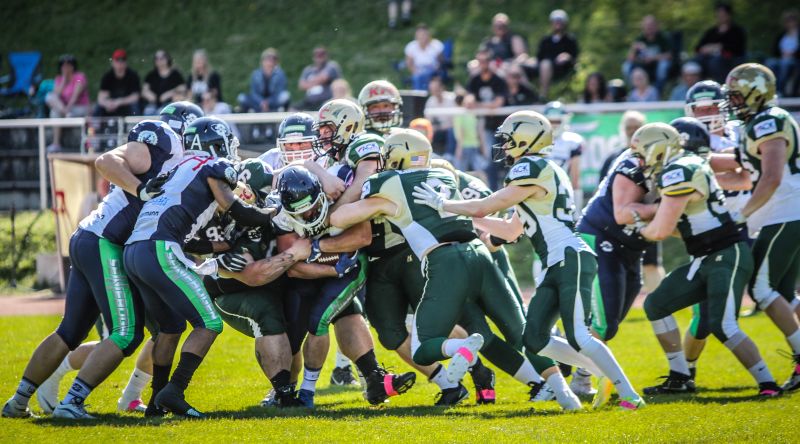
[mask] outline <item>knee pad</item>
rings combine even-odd
[[[798,307],[800,307],[800,298],[799,298],[796,296],[791,300],[790,305],[793,310],[797,310]]]
[[[670,331],[675,330],[678,328],[677,324],[673,316],[670,315],[660,319],[651,320],[651,324],[656,335],[663,334]]]
[[[780,293],[771,287],[769,282],[768,269],[762,263],[762,267],[758,270],[753,282],[752,288],[750,289],[750,293],[758,305],[762,310],[770,306],[777,298],[782,297]]]
[[[732,334],[734,335],[727,336],[727,340],[723,341],[723,345],[731,351],[735,349],[743,340],[747,339],[747,337],[742,331],[738,330]],[[715,336],[722,341],[722,338],[715,333]]]

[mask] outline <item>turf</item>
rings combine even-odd
[[[60,441],[125,441],[158,442],[179,440],[183,442],[302,441],[344,442],[361,441],[447,442],[452,441],[509,442],[537,441],[550,442],[602,441],[703,442],[797,442],[796,420],[800,412],[798,393],[773,400],[757,400],[751,377],[718,342],[711,340],[699,364],[698,395],[648,399],[647,409],[630,413],[611,408],[574,414],[562,414],[554,401],[534,406],[526,400],[526,389],[506,375],[498,373],[498,405],[476,407],[472,398],[463,407],[444,409],[431,407],[437,389],[422,378],[411,391],[378,408],[368,406],[357,389],[329,388],[330,361],[321,375],[317,410],[266,410],[256,405],[269,388],[253,357],[252,340],[227,327],[194,378],[187,397],[213,418],[202,422],[171,418],[147,421],[135,415],[114,413],[116,401],[134,363],[130,359],[88,398],[90,412],[98,414],[99,420],[89,423],[73,423],[50,419],[20,420],[0,419],[0,443],[22,438],[33,443],[56,438]],[[641,310],[634,310],[611,346],[637,389],[654,383],[667,366]],[[0,347],[0,375],[3,397],[11,395],[33,347],[59,322],[57,317],[0,317],[0,328],[7,333]],[[786,347],[777,330],[764,315],[742,320],[743,329],[754,338],[780,383],[789,372],[789,362],[775,350]],[[381,349],[377,351],[380,362],[399,370],[406,368],[395,356]],[[62,396],[75,373],[62,382]],[[678,319],[684,327],[688,322],[686,312]]]

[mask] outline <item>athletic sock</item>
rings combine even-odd
[[[434,383],[442,390],[458,387],[458,383],[450,382],[445,371],[443,371],[444,367],[440,363],[430,376],[429,381]]]
[[[800,354],[800,328],[786,338],[790,345],[795,355]]]
[[[171,366],[167,365],[165,366],[153,364],[153,373],[151,383],[152,390],[151,397],[148,403],[148,407],[152,406],[153,408],[157,407],[154,401],[159,392],[165,387],[169,380]]]
[[[683,350],[676,352],[670,352],[666,353],[670,370],[681,374],[689,376],[691,374],[689,368],[688,363],[686,359]]]
[[[194,373],[202,362],[203,358],[191,352],[182,352],[179,362],[170,380],[174,384],[183,391],[186,390],[191,380]]]
[[[772,375],[764,361],[762,359],[748,370],[755,379],[757,383],[771,382],[775,381]]]
[[[486,368],[482,361],[480,357],[479,356],[476,360],[475,364],[473,364],[469,369],[470,374],[474,371],[480,372],[484,370]]]
[[[345,368],[349,366],[350,366],[351,362],[344,354],[342,354],[341,350],[337,349],[336,354],[336,360],[335,367],[338,368]]]
[[[62,405],[71,404],[82,405],[93,389],[94,387],[90,385],[78,377],[76,377],[67,394],[61,403]]]
[[[456,354],[459,349],[463,347],[466,342],[466,339],[457,339],[449,339],[445,340],[442,346],[442,350],[444,355],[448,357],[452,357]]]
[[[376,357],[374,353],[374,349],[371,349],[356,360],[355,363],[361,375],[367,377],[375,371],[379,369],[379,365],[377,361]]]
[[[528,385],[533,382],[538,383],[544,381],[540,374],[536,372],[536,371],[528,359],[525,359],[520,367],[517,371],[512,377],[526,385]]]
[[[602,372],[602,374],[609,378],[615,386],[617,391],[621,397],[639,397],[608,347],[599,340],[592,337],[590,341],[581,349],[581,353],[591,359]]]
[[[50,378],[55,378],[56,381],[60,381],[65,375],[71,371],[75,370],[69,362],[69,355],[67,355],[62,361],[58,368],[54,371]]]
[[[604,374],[591,359],[575,350],[564,338],[557,336],[551,336],[547,344],[542,350],[538,352],[538,355],[545,356],[559,362],[587,369],[592,373],[599,376]]]
[[[546,379],[547,384],[549,385],[555,396],[557,401],[562,407],[571,409],[576,408],[580,408],[581,403],[579,399],[569,387],[565,379],[560,371],[555,372]]]
[[[122,395],[123,400],[129,403],[130,402],[140,399],[144,389],[151,380],[153,376],[135,367],[131,375],[128,383],[124,389]]]
[[[276,391],[292,391],[292,389],[288,389],[293,385],[290,382],[290,372],[287,370],[282,370],[270,379],[270,381],[273,387]]]
[[[304,366],[303,379],[300,389],[315,392],[315,387],[321,371],[321,368],[314,369]]]
[[[689,370],[694,369],[695,369],[697,364],[697,360],[688,360],[687,358],[686,363],[687,361],[687,366]]]
[[[27,406],[29,402],[31,397],[35,392],[38,387],[39,386],[23,376],[13,397],[17,403]]]

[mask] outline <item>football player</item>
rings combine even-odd
[[[34,392],[61,364],[70,350],[75,350],[86,337],[100,314],[110,335],[92,350],[62,403],[55,405],[57,394],[57,381],[50,387],[55,389],[55,394],[40,399],[42,410],[53,412],[54,416],[73,419],[90,419],[83,402],[93,389],[111,374],[123,359],[134,351],[143,340],[144,312],[140,296],[130,284],[122,266],[122,246],[130,234],[143,203],[159,194],[157,181],[148,182],[176,165],[182,157],[183,148],[179,133],[186,124],[204,115],[196,105],[186,102],[168,104],[161,112],[158,120],[145,120],[136,125],[129,134],[128,143],[100,156],[96,162],[97,171],[116,186],[103,200],[98,208],[82,221],[70,240],[70,256],[72,260],[64,317],[58,328],[39,345],[31,358],[15,395],[4,405],[3,417],[31,417],[28,402]]]
[[[631,141],[631,150],[642,164],[646,176],[654,178],[662,199],[651,222],[646,225],[637,220],[640,233],[647,239],[660,242],[678,229],[692,260],[671,272],[646,299],[644,309],[669,363],[670,374],[662,384],[644,389],[645,394],[693,392],[695,388],[681,347],[680,334],[672,313],[702,301],[708,300],[709,329],[737,358],[758,383],[760,396],[776,396],[782,392],[774,381],[756,346],[738,326],[737,317],[743,290],[753,271],[753,258],[745,241],[746,235],[743,226],[722,205],[724,198],[712,170],[704,159],[682,148],[678,131],[670,125],[659,123],[650,123],[637,130]]]
[[[398,90],[392,83],[385,80],[376,80],[366,84],[361,90],[358,96],[358,102],[365,116],[365,129],[369,132],[379,135],[384,136],[388,135],[392,128],[399,128],[403,122],[403,114],[402,110],[403,102],[402,98]]]
[[[612,382],[622,398],[620,407],[631,410],[643,407],[645,403],[633,388],[611,352],[602,342],[591,335],[589,328],[591,293],[597,265],[593,252],[575,232],[571,183],[566,173],[552,161],[542,156],[552,145],[553,138],[550,123],[543,115],[530,111],[519,111],[510,115],[498,129],[497,137],[502,141],[495,147],[497,159],[503,159],[512,165],[504,188],[485,198],[467,201],[448,199],[427,184],[418,189],[416,199],[445,214],[460,214],[480,218],[476,223],[478,227],[508,241],[514,241],[524,233],[530,240],[546,268],[539,278],[536,293],[529,305],[523,342],[531,359],[540,354],[568,364],[583,367],[604,378],[595,400],[595,407],[608,402]],[[550,332],[560,313],[567,339],[551,336]],[[516,212],[510,221],[485,216],[514,206]],[[552,381],[547,382],[556,393],[569,390],[562,379]]]
[[[346,227],[377,217],[383,217],[399,228],[421,265],[424,281],[423,292],[414,316],[411,343],[411,352],[415,363],[426,366],[452,357],[446,369],[447,378],[452,383],[459,382],[474,363],[485,343],[499,342],[484,319],[488,314],[512,346],[520,344],[523,314],[506,282],[494,263],[486,247],[476,236],[471,219],[432,209],[413,195],[418,192],[420,183],[437,188],[440,192],[460,198],[454,178],[447,170],[430,168],[431,147],[429,141],[417,131],[397,129],[390,134],[386,141],[384,156],[387,170],[370,178],[363,186],[361,200],[341,207],[331,215],[331,223],[338,227]],[[580,402],[570,390],[552,361],[534,355],[530,357],[533,364],[542,363],[542,374],[557,387],[564,387],[555,393],[561,405],[568,410],[581,409]],[[457,322],[463,322],[465,330],[473,333],[465,339],[448,337]],[[499,295],[506,295],[503,303],[492,303]]]
[[[716,172],[734,171],[741,167],[747,170],[754,185],[751,197],[740,211],[741,217],[746,217],[751,230],[760,230],[752,247],[755,266],[748,290],[759,306],[781,330],[791,347],[793,355],[793,367],[791,375],[782,387],[786,392],[800,388],[800,325],[798,321],[800,302],[795,293],[795,284],[800,263],[800,180],[798,136],[800,131],[797,121],[786,111],[774,105],[776,86],[774,74],[764,66],[752,62],[735,67],[728,75],[724,86],[725,100],[722,107],[743,122],[743,143],[739,145],[738,162],[736,155],[712,154],[711,164]]]

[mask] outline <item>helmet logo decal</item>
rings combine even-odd
[[[202,146],[199,139],[199,134],[195,134],[190,148],[192,150],[202,151]]]
[[[194,114],[186,114],[184,117],[185,121],[187,125],[190,124],[196,120],[199,117]]]
[[[758,74],[753,81],[749,81],[745,79],[739,79],[737,83],[741,86],[748,86],[752,88],[757,90],[762,93],[767,93],[768,89],[766,83],[766,78],[762,75]]]

